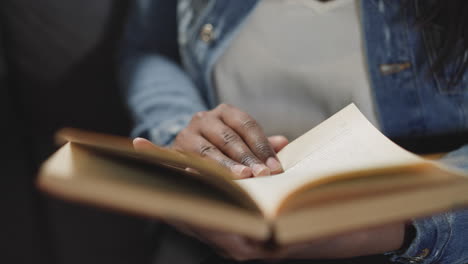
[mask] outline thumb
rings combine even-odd
[[[280,135],[277,135],[268,137],[269,142],[272,146],[275,152],[277,153],[287,145],[289,144],[289,143],[288,139],[284,136]]]

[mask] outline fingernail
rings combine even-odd
[[[187,167],[187,168],[184,169],[187,171],[187,172],[199,174],[198,171],[192,168]]]
[[[272,172],[278,172],[282,170],[282,169],[281,165],[276,158],[270,157],[266,160],[266,164],[271,171]]]
[[[240,177],[238,178],[246,178],[250,177],[252,173],[251,169],[243,165],[235,165],[231,167],[231,171],[238,176]]]
[[[254,165],[253,165],[252,169],[254,176],[266,176],[270,175],[270,169],[267,167],[261,164],[256,164]]]

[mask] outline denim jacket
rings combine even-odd
[[[134,136],[146,136],[158,145],[168,145],[173,141],[178,132],[186,126],[195,112],[213,108],[217,103],[212,75],[214,65],[241,28],[259,0],[138,0],[131,15],[122,52],[120,73],[122,87],[135,120]],[[421,0],[361,0],[361,23],[365,38],[367,63],[376,109],[382,132],[392,139],[408,139],[427,138],[436,135],[468,133],[468,74],[455,86],[447,86],[448,80],[454,69],[450,66],[440,75],[430,73],[429,68],[435,56],[434,49],[437,44],[437,32],[440,28],[434,25],[430,32],[415,27],[415,19],[420,11],[416,2]],[[421,263],[462,264],[468,262],[468,210],[459,210],[413,221],[417,234],[407,251],[393,253],[393,260],[405,263]],[[443,161],[468,170],[468,146],[448,154]]]

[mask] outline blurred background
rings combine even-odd
[[[0,263],[45,263],[49,264],[98,263],[103,264],[148,263],[151,256],[151,245],[147,221],[102,210],[71,204],[45,196],[36,190],[34,182],[38,166],[57,148],[53,143],[53,134],[59,128],[69,126],[122,135],[128,135],[131,125],[116,84],[116,55],[130,1],[94,0],[1,0],[0,5],[0,87],[1,157],[1,171],[2,201],[0,241],[1,246]]]

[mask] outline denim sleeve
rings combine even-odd
[[[177,133],[187,125],[194,113],[199,111],[206,110],[206,106],[192,81],[182,69],[178,62],[177,28],[176,23],[176,0],[136,0],[127,24],[121,49],[119,75],[122,92],[134,120],[134,128],[132,132],[132,137],[139,136],[146,137],[158,145],[169,145],[174,139]]]
[[[416,230],[416,234],[412,243],[404,253],[393,256],[393,261],[404,263],[417,264],[464,264],[468,263],[468,209],[465,209],[437,215],[427,218],[414,220],[413,224]],[[463,169],[468,171],[468,145],[448,154],[441,159],[443,163]]]

